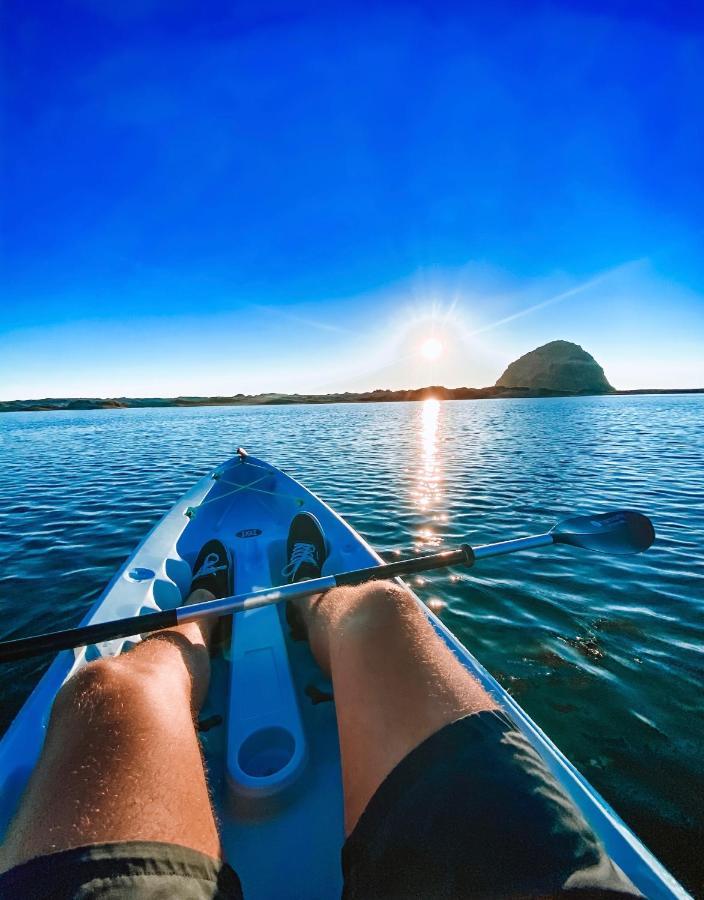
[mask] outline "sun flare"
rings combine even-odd
[[[437,359],[442,355],[443,347],[441,341],[436,338],[432,337],[427,339],[421,344],[420,351],[422,356],[426,359],[431,361]]]

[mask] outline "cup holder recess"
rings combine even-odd
[[[251,778],[270,778],[285,768],[294,756],[296,745],[294,737],[287,729],[275,726],[260,729],[254,732],[247,737],[239,749],[237,760],[241,771]]]

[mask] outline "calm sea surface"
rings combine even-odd
[[[542,531],[575,510],[600,512],[616,507],[636,508],[652,516],[659,539],[651,550],[638,558],[611,559],[564,548],[487,561],[468,573],[437,574],[416,581],[418,592],[528,711],[652,849],[694,893],[704,894],[704,698],[704,396],[623,397],[394,404],[18,413],[0,415],[0,637],[7,638],[75,624],[144,534],[194,482],[242,445],[300,479],[331,504],[389,560],[396,550],[430,550],[463,541],[480,543]],[[0,666],[0,731],[5,729],[46,666],[44,659]]]

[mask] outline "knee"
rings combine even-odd
[[[413,594],[406,588],[393,581],[376,581],[360,585],[349,589],[352,595],[352,605],[361,610],[369,611],[374,613],[379,612],[392,615],[407,614],[410,609],[416,609],[418,604]]]
[[[67,713],[74,715],[91,715],[99,709],[112,708],[123,708],[131,702],[142,686],[119,657],[100,659],[87,664],[66,681],[57,694],[52,711],[52,718]]]
[[[407,589],[392,581],[378,581],[353,587],[337,589],[329,592],[330,602],[337,604],[339,621],[348,629],[361,630],[372,630],[386,627],[421,614],[417,600]]]

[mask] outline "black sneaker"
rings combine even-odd
[[[291,523],[287,543],[287,564],[282,571],[282,575],[290,583],[308,580],[320,577],[323,565],[328,555],[325,538],[321,525],[315,516],[308,512],[303,512],[296,515]]]
[[[217,598],[227,597],[233,593],[233,568],[231,556],[227,548],[217,538],[207,542],[202,548],[198,555],[193,571],[193,578],[190,590],[205,589],[209,591]]]
[[[287,564],[282,571],[282,576],[292,583],[319,577],[327,554],[325,537],[319,522],[311,513],[303,512],[296,515],[291,523],[287,543]],[[285,607],[286,620],[289,626],[291,639],[295,641],[307,641],[307,631],[300,611],[290,600]]]

